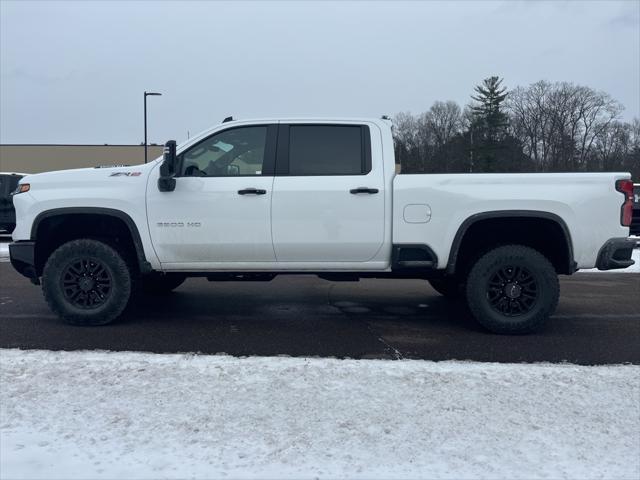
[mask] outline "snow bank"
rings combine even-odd
[[[0,462],[2,478],[404,478],[637,478],[640,474],[640,366],[583,367],[566,364],[515,365],[447,362],[274,358],[91,352],[61,352],[0,350]]]

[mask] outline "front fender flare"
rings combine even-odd
[[[147,260],[144,252],[144,248],[138,228],[133,219],[126,213],[120,210],[108,208],[96,207],[63,207],[43,211],[36,216],[32,225],[30,236],[32,241],[36,241],[37,232],[41,222],[45,219],[57,216],[72,214],[89,214],[115,217],[123,221],[129,230],[131,235],[136,252],[136,256],[141,273],[151,272],[153,269],[151,265]]]

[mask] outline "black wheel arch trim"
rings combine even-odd
[[[455,273],[456,264],[461,243],[468,229],[474,224],[480,221],[496,218],[539,218],[553,221],[561,227],[565,240],[569,254],[568,263],[566,267],[569,273],[575,272],[577,268],[577,264],[574,259],[572,238],[565,221],[559,216],[550,212],[531,210],[499,210],[497,211],[483,212],[472,215],[464,220],[457,231],[452,244],[446,270],[447,274],[451,274]]]
[[[71,214],[91,214],[115,217],[123,221],[129,230],[133,241],[139,268],[142,273],[152,272],[153,268],[146,258],[142,241],[137,225],[128,214],[120,210],[101,207],[63,207],[61,208],[56,208],[44,211],[38,214],[34,220],[31,230],[30,237],[32,241],[37,241],[36,236],[41,222],[45,219],[53,217]]]

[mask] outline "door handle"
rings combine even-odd
[[[245,188],[247,189],[238,190],[237,194],[242,195],[262,195],[266,194],[266,190],[262,189],[250,188]]]
[[[358,187],[358,188],[351,189],[350,192],[352,194],[359,194],[363,193],[370,194],[377,194],[380,190],[376,188]]]

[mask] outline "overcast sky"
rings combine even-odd
[[[607,92],[625,105],[624,119],[640,116],[640,1],[581,1],[339,2],[108,2],[0,1],[0,143],[140,143],[143,138],[143,90],[162,91],[163,96],[149,98],[149,142],[180,141],[221,121],[227,114],[239,118],[297,115],[377,116],[409,110],[415,113],[424,111],[436,100],[454,100],[465,105],[475,84],[491,74],[504,77],[505,86],[527,85],[541,79],[576,82]]]

